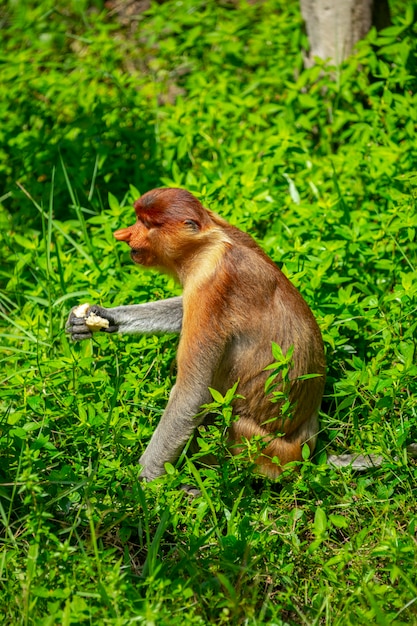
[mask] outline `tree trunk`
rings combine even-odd
[[[388,0],[300,0],[302,15],[305,21],[310,44],[310,54],[306,61],[306,65],[311,66],[314,62],[314,57],[318,57],[324,60],[328,60],[331,65],[338,65],[350,54],[355,43],[366,35],[374,21],[380,29],[390,24]]]

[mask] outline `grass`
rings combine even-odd
[[[406,457],[406,445],[417,440],[416,392],[417,62],[415,3],[393,2],[393,26],[380,33],[372,31],[337,73],[320,66],[303,70],[302,48],[308,46],[296,1],[233,5],[185,0],[180,7],[171,0],[129,18],[97,2],[9,3],[0,9],[2,24],[1,76],[3,85],[0,163],[2,238],[0,272],[1,363],[0,490],[0,611],[6,624],[196,624],[417,624],[416,547],[416,462]],[[208,431],[203,444],[222,458],[219,468],[205,469],[185,457],[160,480],[144,485],[139,482],[137,461],[161,414],[174,380],[175,337],[98,337],[82,344],[70,344],[62,330],[70,307],[85,300],[111,306],[155,299],[179,293],[171,279],[132,267],[125,249],[114,242],[112,231],[132,221],[132,202],[140,193],[158,185],[183,185],[236,225],[252,233],[302,292],[318,319],[326,344],[328,371],[318,452],[295,473],[289,470],[278,482],[254,481],[242,461],[228,458],[219,430]],[[325,454],[348,451],[383,455],[382,467],[360,474],[326,465]],[[230,397],[214,400],[221,424],[229,419]],[[202,495],[191,500],[178,488],[184,482],[200,487]]]

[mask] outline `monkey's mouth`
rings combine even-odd
[[[140,249],[132,248],[130,251],[130,255],[133,260],[134,260],[143,256],[143,251]]]
[[[147,265],[147,256],[149,256],[145,253],[147,252],[142,249],[131,248],[130,255],[133,262],[137,264],[143,265]]]

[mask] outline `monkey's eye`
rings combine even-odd
[[[140,220],[145,227],[145,228],[150,229],[153,227],[152,223],[148,220],[145,218],[141,218]]]
[[[188,219],[183,222],[185,226],[191,227],[189,228],[195,232],[197,232],[198,231],[200,227],[198,223],[196,221],[189,219]]]

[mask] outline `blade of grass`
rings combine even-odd
[[[52,224],[55,230],[61,234],[74,248],[78,254],[82,255],[91,265],[95,264],[94,259],[69,235],[64,230],[56,220],[52,220]],[[40,213],[46,215],[42,208],[19,182],[16,182],[18,186],[27,197],[32,201],[34,205]]]
[[[168,506],[163,513],[153,538],[148,548],[148,553],[142,571],[142,577],[145,578],[149,576],[154,577],[157,572],[157,558],[160,544],[164,533],[169,523],[171,516]]]
[[[213,521],[213,525],[216,530],[216,534],[219,539],[221,535],[219,529],[219,525],[215,508],[202,480],[200,474],[195,466],[190,459],[186,459],[187,465],[191,471],[204,498],[208,504],[211,512]]]
[[[60,297],[52,303],[52,307],[55,307],[61,304],[67,300],[74,298],[84,297],[84,296],[88,297],[90,296],[90,292],[86,290],[81,290],[79,291],[69,292]]]
[[[95,185],[95,183],[98,171],[99,157],[97,153],[96,155],[93,173],[90,188],[88,195],[88,199],[91,203],[93,196]]]
[[[0,516],[2,520],[6,533],[14,547],[17,548],[17,543],[14,535],[10,527],[9,521],[9,517],[7,516],[2,504],[1,499],[0,501]]]
[[[41,340],[32,333],[26,329],[22,327],[19,323],[15,321],[11,318],[0,311],[0,318],[2,318],[9,324],[10,324],[22,332],[28,339],[34,343],[38,343],[42,345],[50,347],[49,343]],[[5,338],[10,335],[4,334]]]
[[[68,175],[64,162],[60,154],[60,160],[68,190],[72,201],[73,207],[76,212],[78,220],[80,224],[84,239],[86,243],[88,249],[96,265],[95,251],[90,238],[82,211]]]

